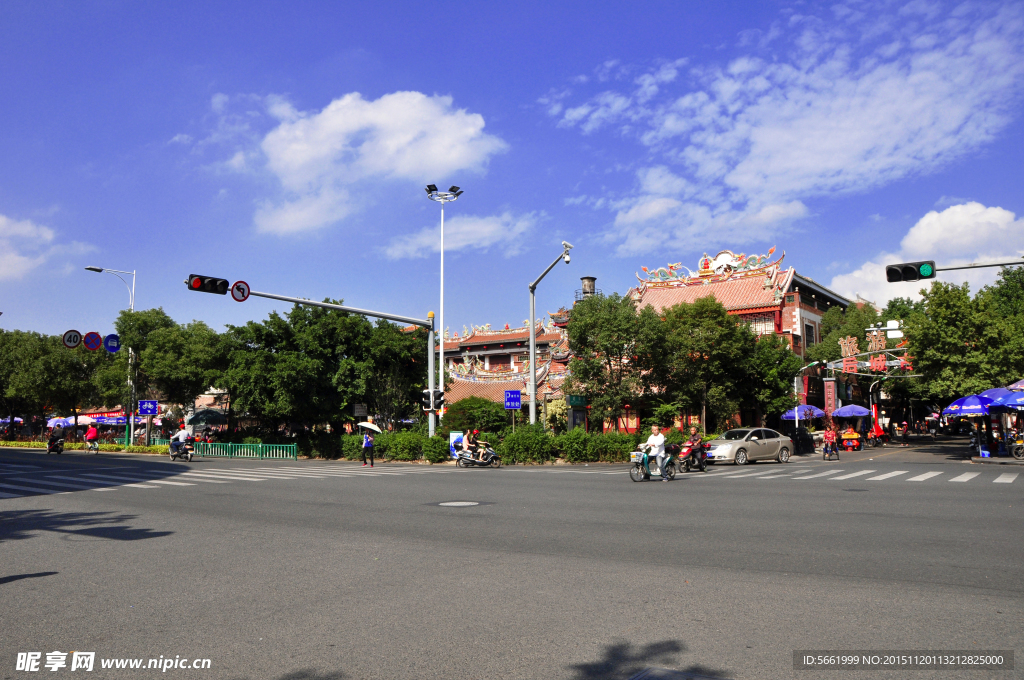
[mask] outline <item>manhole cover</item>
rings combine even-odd
[[[477,502],[467,501],[450,501],[438,503],[440,506],[447,507],[465,507],[476,506],[480,504]]]

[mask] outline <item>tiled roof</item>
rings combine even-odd
[[[520,390],[525,393],[528,389],[525,380],[494,382],[479,382],[454,380],[445,391],[445,402],[450,404],[471,396],[481,397],[490,401],[498,403],[504,403],[504,390]]]
[[[776,301],[774,294],[776,286],[766,288],[764,284],[765,280],[763,276],[751,276],[702,285],[674,286],[649,286],[640,290],[640,297],[637,307],[642,308],[649,305],[659,312],[682,302],[692,303],[701,298],[712,296],[721,303],[729,311],[754,311],[760,308],[778,308],[782,301]],[[787,290],[795,270],[790,269],[780,274],[777,286],[783,291]]]
[[[518,333],[507,332],[488,334],[476,333],[465,338],[449,339],[444,342],[445,350],[451,350],[482,345],[495,346],[512,343],[523,342],[522,348],[528,348],[529,332],[527,328]],[[553,344],[562,338],[562,334],[540,331],[537,336],[538,344],[544,343]]]

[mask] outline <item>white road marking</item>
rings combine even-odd
[[[78,477],[72,477],[53,475],[48,478],[79,482],[91,482],[94,480],[84,479],[84,480]],[[114,488],[106,487],[99,487],[88,489],[94,491],[114,491]],[[94,483],[98,483],[108,484],[111,482],[100,482],[98,481]]]
[[[50,481],[47,479],[37,479],[13,478],[13,481],[32,482],[45,485],[76,489],[81,490],[91,490],[96,487],[86,486],[79,484],[69,484]]]
[[[1019,473],[1004,473],[995,479],[993,483],[1013,483],[1017,477]]]
[[[966,482],[980,475],[977,471],[972,473],[965,473],[958,476],[950,480],[950,482]]]
[[[157,486],[137,483],[133,479],[106,475],[83,474],[82,477],[94,478],[100,481],[111,481],[120,482],[119,486],[126,486],[138,488],[161,488]]]
[[[879,481],[889,479],[901,475],[906,474],[910,471],[895,471],[888,473],[869,478],[865,481]]]
[[[261,478],[254,477],[231,475],[221,473],[201,472],[186,472],[181,475],[209,477],[216,479],[221,479],[235,481],[252,481],[256,482],[263,481],[268,478],[259,477]]]
[[[793,479],[801,479],[799,480],[818,478],[840,473],[845,470],[839,469],[832,470],[807,476],[800,477],[796,477]]]
[[[924,481],[943,474],[942,472],[937,472],[933,471],[916,476],[907,480],[916,482],[919,481]]]
[[[22,496],[17,494],[1,493],[0,494],[0,498],[13,498],[24,497]]]
[[[857,472],[848,474],[837,477],[830,478],[828,481],[832,481],[843,480],[852,478],[876,472],[876,470],[865,470]]]
[[[30,487],[6,484],[0,484],[0,488],[9,489],[17,491],[24,491],[43,494],[51,494],[60,493],[59,491],[52,489],[46,489],[35,487]]]
[[[726,477],[731,478],[752,477],[756,477],[771,474],[778,472],[775,470],[769,470],[761,472],[751,472],[731,473],[722,476]]]

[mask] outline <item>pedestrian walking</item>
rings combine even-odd
[[[909,447],[909,428],[908,424],[905,420],[902,424],[901,441],[901,447]]]
[[[367,456],[369,456],[369,466],[374,467],[374,434],[371,430],[364,431],[362,454],[363,466],[367,466]]]

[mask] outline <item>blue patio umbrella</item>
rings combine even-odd
[[[61,427],[67,427],[71,425],[71,423],[68,419],[64,418],[54,418],[47,421],[47,427],[53,428],[58,425]]]
[[[808,420],[821,417],[825,415],[823,411],[812,405],[805,404],[785,412],[781,417],[784,420],[797,420],[797,412],[799,412],[799,420]]]
[[[872,413],[867,408],[854,404],[849,404],[836,410],[832,414],[833,417],[863,417],[868,416]]]
[[[1001,397],[1014,393],[1010,389],[1002,387],[997,387],[981,392],[978,396],[986,397],[995,401]]]
[[[0,419],[0,424],[7,424],[10,422],[10,418],[3,418],[5,419]],[[15,417],[14,419],[15,423],[23,423],[23,419],[19,417]]]
[[[1007,389],[1012,390],[1024,390],[1024,378],[1012,384],[1007,386]]]
[[[988,415],[988,407],[994,400],[980,395],[970,395],[961,398],[953,402],[942,411],[943,415],[958,417],[982,415]]]
[[[1024,410],[1024,392],[1009,392],[1009,394],[1000,397],[994,400],[989,409],[1018,410]]]

